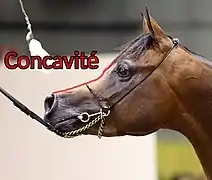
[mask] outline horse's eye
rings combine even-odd
[[[121,64],[123,65],[119,65],[117,69],[117,72],[119,76],[125,78],[129,76],[130,74],[130,70],[127,64]]]

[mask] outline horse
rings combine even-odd
[[[78,135],[90,135],[107,137],[122,136],[143,136],[155,132],[160,129],[168,129],[180,132],[191,142],[199,159],[208,180],[212,179],[212,99],[212,66],[211,62],[202,56],[189,50],[186,46],[180,43],[178,39],[166,34],[165,32],[151,15],[147,8],[145,8],[145,15],[142,15],[143,23],[143,30],[141,34],[133,40],[125,45],[118,55],[104,71],[101,77],[74,87],[56,91],[45,98],[44,103],[45,110],[44,117],[44,121],[52,126],[64,135],[64,137],[74,137]]]

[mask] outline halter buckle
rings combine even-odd
[[[105,117],[109,116],[110,112],[110,108],[108,107],[103,107],[100,112],[103,114],[101,115]]]
[[[177,38],[173,38],[173,40],[172,41],[174,46],[179,44],[180,40]]]

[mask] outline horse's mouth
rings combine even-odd
[[[45,118],[44,120],[52,125],[54,129],[59,131],[62,132],[68,132],[79,129],[82,126],[82,122],[78,119],[76,115],[74,116],[70,116],[63,118],[59,118],[52,120],[48,118],[48,119]],[[51,122],[54,121],[54,123]]]
[[[55,129],[61,132],[66,132],[70,131],[68,128],[67,130],[62,127],[66,126],[66,123],[67,125],[69,120],[63,120],[65,121],[61,121],[57,123],[54,127]]]
[[[76,119],[76,117],[66,117],[68,118],[63,118],[57,121],[57,122],[54,127],[55,127],[55,129],[59,128],[60,126],[65,124],[72,120],[72,119]]]

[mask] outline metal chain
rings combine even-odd
[[[104,130],[105,118],[106,117],[102,116],[100,124],[98,131],[98,138],[100,139],[102,136]]]
[[[82,131],[83,132],[92,127],[97,123],[100,121],[101,121],[100,124],[98,131],[98,138],[101,138],[103,134],[104,127],[105,121],[105,116],[106,118],[109,114],[110,113],[105,114],[107,113],[101,112],[101,115],[97,117],[89,123],[84,126],[83,127],[73,131],[67,132],[58,132],[62,137],[67,138],[71,138],[82,135]]]

